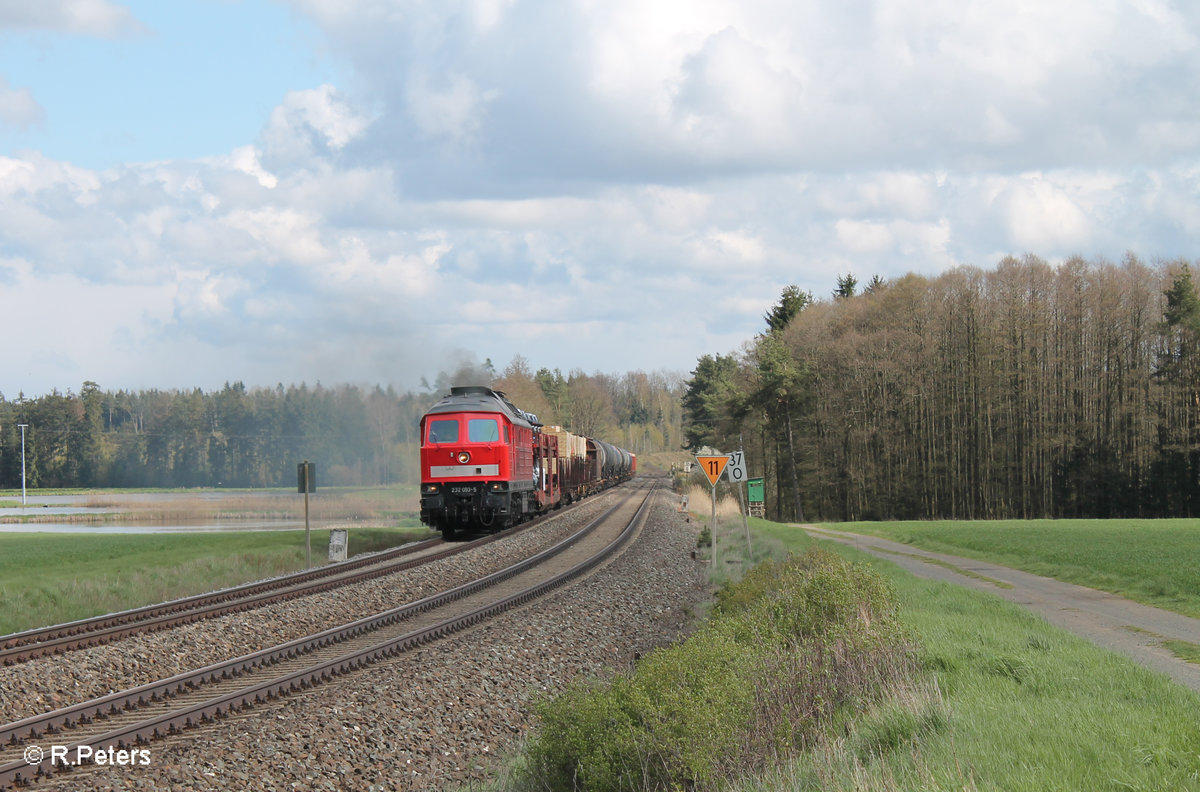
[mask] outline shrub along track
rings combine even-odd
[[[0,741],[12,746],[0,756],[0,790],[53,770],[49,755],[37,764],[26,763],[23,753],[35,740],[52,736],[55,744],[69,744],[67,756],[75,756],[78,746],[128,748],[267,700],[310,687],[472,625],[499,612],[531,600],[588,571],[626,542],[645,519],[653,489],[637,498],[639,487],[581,532],[529,559],[475,581],[381,614],[255,654],[0,727]]]

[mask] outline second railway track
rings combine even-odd
[[[20,755],[27,740],[54,733],[56,743],[66,739],[75,747],[129,746],[288,692],[304,688],[465,627],[554,588],[598,563],[627,539],[641,519],[651,494],[642,498],[631,495],[571,539],[522,562],[470,584],[314,636],[97,700],[0,727],[0,740],[12,746],[0,756],[0,790],[48,770],[48,765],[31,766]]]
[[[544,521],[545,517],[512,529],[467,543],[448,543],[435,538],[363,557],[253,583],[134,609],[16,633],[0,636],[0,665],[11,665],[42,657],[105,644],[134,635],[170,628],[232,613],[238,613],[403,571],[427,563],[448,557],[527,529]]]

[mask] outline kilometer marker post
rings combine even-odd
[[[752,549],[746,505],[742,490],[742,485],[747,479],[747,473],[744,453],[740,449],[729,456],[730,461],[726,468],[727,477],[737,493],[747,544],[747,561],[749,562],[752,556]]]

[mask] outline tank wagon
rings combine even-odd
[[[503,393],[483,386],[451,387],[451,393],[432,406],[421,418],[421,521],[450,539],[457,531],[500,530],[628,479],[636,472],[636,455],[603,441],[573,434],[558,426],[543,426],[536,416],[517,408]]]

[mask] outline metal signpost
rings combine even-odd
[[[21,470],[22,492],[22,506],[26,505],[26,471],[25,448],[25,429],[30,425],[26,424],[17,424],[21,431]]]
[[[742,491],[741,484],[747,480],[747,471],[743,451],[739,450],[730,455],[730,462],[726,469],[728,477],[737,493],[747,544],[748,562],[752,553],[752,549],[748,523],[746,504]]]
[[[311,567],[311,549],[309,503],[309,492],[315,492],[316,484],[315,464],[306,461],[298,465],[298,491],[304,493],[306,555],[306,569]]]
[[[717,563],[716,510],[716,497],[715,493],[716,483],[725,469],[730,459],[727,455],[712,455],[697,455],[696,458],[702,470],[709,479],[711,486],[712,509],[710,524],[710,538],[712,550],[712,564],[715,571]]]

